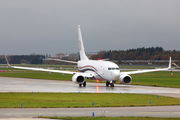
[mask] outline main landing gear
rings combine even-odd
[[[110,84],[111,87],[114,87],[114,85],[113,81],[108,82],[110,81],[106,81],[106,86],[107,88]]]
[[[79,84],[79,88],[80,87],[83,85],[83,87],[86,87],[86,81],[82,84]]]

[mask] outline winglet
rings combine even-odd
[[[171,58],[170,56],[169,63],[168,69],[171,69]]]
[[[10,67],[10,65],[6,56],[5,54],[5,58],[8,66]]]

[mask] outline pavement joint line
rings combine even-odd
[[[12,113],[10,114],[7,115],[16,114],[45,114],[43,113]],[[48,114],[70,114],[68,113],[45,113]],[[69,113],[72,114],[80,114],[78,113]],[[2,112],[2,114],[3,114],[3,113]]]

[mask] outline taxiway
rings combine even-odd
[[[87,87],[81,87],[80,88],[78,84],[75,84],[71,81],[46,80],[36,79],[15,78],[5,77],[0,77],[0,92],[58,92],[67,93],[71,92],[76,93],[82,92],[91,93],[127,93],[148,94],[152,94],[161,95],[180,98],[180,89],[178,88],[153,87],[148,86],[126,85],[115,84],[115,88],[107,87],[106,88],[105,83],[87,83]],[[92,116],[92,112],[94,112],[96,117],[97,116],[114,116],[112,117],[119,116],[139,116],[162,117],[180,117],[180,106],[152,106],[148,107],[124,107],[92,108],[1,108],[0,111],[0,117],[3,118],[9,118],[16,117],[20,118],[25,117],[51,116]]]
[[[77,84],[75,84],[71,81],[66,81],[52,80],[32,79],[20,78],[0,77],[0,92],[59,92],[66,93],[71,92],[76,93],[80,92],[93,93],[126,93],[153,94],[170,95],[171,97],[171,94],[177,96],[178,98],[178,93],[180,96],[180,90],[179,88],[175,88],[157,87],[145,86],[131,85],[115,84],[115,86],[114,88],[105,86],[105,83],[87,83],[87,86],[85,87],[79,87],[79,85]]]
[[[20,118],[29,117],[48,116],[56,116],[60,117],[69,116],[73,117],[82,116],[92,116],[92,113],[94,113],[94,116],[102,116],[111,117],[128,116],[132,116],[136,117],[140,116],[147,117],[145,116],[156,117],[180,117],[180,106],[150,106],[148,107],[111,107],[93,108],[4,108],[0,109],[0,118]]]

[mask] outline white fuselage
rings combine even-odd
[[[93,75],[93,77],[88,79],[103,80],[110,81],[114,81],[118,80],[120,75],[120,71],[118,65],[117,65],[114,63],[108,61],[104,61],[100,60],[101,61],[95,60],[80,60],[82,61],[78,61],[78,67],[79,71],[87,73],[92,73]]]

